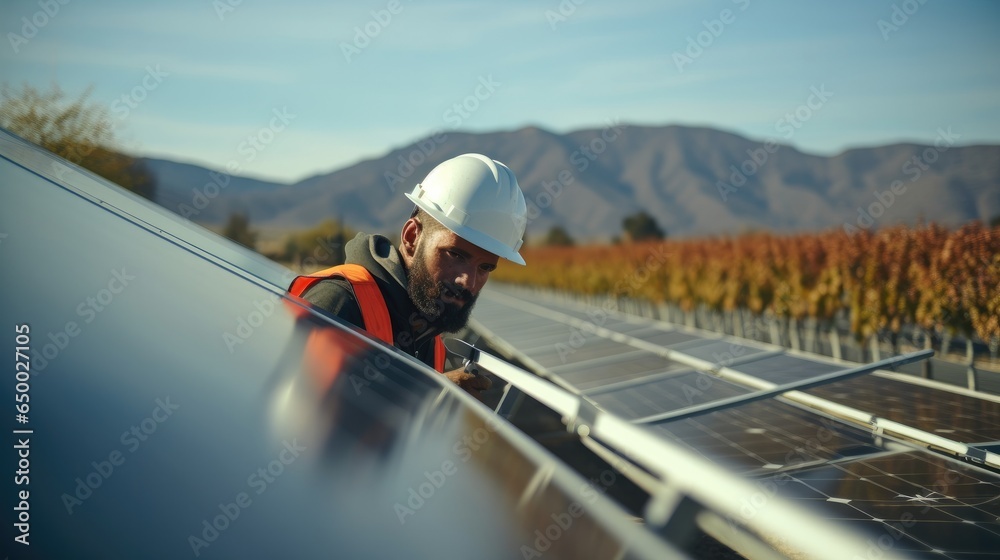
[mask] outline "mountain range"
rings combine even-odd
[[[529,207],[528,239],[540,238],[552,225],[561,225],[577,240],[603,241],[621,233],[623,218],[641,210],[650,213],[671,237],[729,234],[747,230],[790,232],[836,228],[859,229],[931,221],[951,226],[978,219],[986,222],[1000,215],[1000,145],[960,146],[960,137],[943,127],[931,146],[906,143],[850,149],[833,156],[812,155],[773,140],[761,142],[715,129],[680,126],[655,127],[610,123],[606,127],[559,134],[536,127],[488,133],[441,132],[372,159],[286,185],[228,175],[221,171],[162,159],[143,159],[158,181],[157,203],[207,225],[219,225],[234,211],[247,214],[253,227],[304,228],[333,217],[358,230],[395,234],[413,205],[403,196],[439,162],[463,153],[479,151],[505,163],[516,173]]]

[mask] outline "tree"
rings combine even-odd
[[[665,231],[660,228],[654,217],[644,211],[640,211],[635,214],[625,217],[623,221],[623,236],[626,240],[635,242],[647,240],[658,240],[666,237]]]
[[[284,262],[292,264],[297,267],[311,272],[318,268],[344,264],[346,256],[344,245],[356,234],[339,221],[331,219],[323,222],[313,228],[289,235],[285,244]]]
[[[544,242],[545,245],[552,246],[573,246],[575,242],[565,229],[562,226],[556,225],[551,227],[546,236]]]
[[[228,238],[250,249],[255,250],[258,233],[249,228],[249,221],[246,215],[242,213],[232,213],[229,217],[224,229],[223,234]]]
[[[153,199],[155,192],[155,180],[145,165],[119,151],[114,136],[115,127],[106,109],[98,104],[88,102],[90,88],[74,100],[67,100],[65,93],[55,84],[46,92],[25,84],[20,91],[13,91],[5,84],[0,91],[0,126],[30,142],[144,197]]]

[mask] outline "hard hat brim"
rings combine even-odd
[[[411,195],[410,193],[404,193],[406,197],[440,223],[455,234],[476,246],[489,252],[499,257],[520,265],[525,265],[526,263],[519,253],[506,244],[496,239],[470,227],[459,223],[445,215],[442,211],[426,201]]]

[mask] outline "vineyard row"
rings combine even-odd
[[[972,223],[953,231],[933,224],[916,227],[900,227],[849,234],[839,230],[820,233],[788,235],[749,233],[731,237],[578,247],[534,247],[521,250],[528,266],[502,266],[491,275],[496,280],[583,294],[636,298],[679,306],[684,312],[702,308],[722,313],[745,309],[755,314],[799,320],[811,318],[828,325],[839,313],[848,312],[851,331],[859,341],[883,331],[899,334],[904,325],[913,325],[931,332],[974,336],[995,346],[1000,338],[1000,228]]]

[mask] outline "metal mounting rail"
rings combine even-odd
[[[677,420],[742,405],[769,398],[792,391],[803,390],[870,373],[878,369],[894,369],[898,366],[929,358],[935,353],[928,349],[889,358],[868,364],[804,379],[781,385],[777,385],[751,393],[722,399],[673,411],[647,416],[632,421],[638,424]]]

